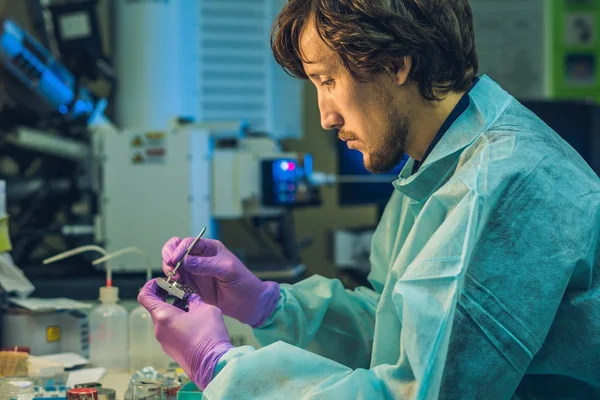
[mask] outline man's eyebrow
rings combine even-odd
[[[321,62],[321,59],[309,59],[301,50],[298,54],[302,62],[306,64],[317,64]]]
[[[315,71],[308,74],[306,75],[310,78],[319,79],[322,74],[323,76],[323,65],[319,65],[322,63],[322,59],[316,59],[311,60],[307,59],[304,59],[303,62],[305,64],[310,65],[314,68],[309,68],[314,70]]]

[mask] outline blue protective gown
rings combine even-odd
[[[370,281],[375,289],[345,290],[339,281],[314,276],[294,285],[283,285],[278,305],[268,321],[253,332],[264,347],[257,350],[248,346],[231,349],[219,362],[216,376],[204,393],[207,399],[413,399],[600,398],[600,179],[576,152],[552,130],[485,75],[469,93],[470,104],[440,140],[418,171],[411,175],[414,160],[409,160],[394,184],[395,189],[372,241]]]

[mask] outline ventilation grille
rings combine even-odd
[[[199,76],[197,93],[200,105],[201,119],[207,121],[242,120],[250,124],[253,130],[266,130],[268,126],[268,58],[270,54],[267,7],[267,0],[204,0],[199,10],[198,23],[200,45],[198,55]]]

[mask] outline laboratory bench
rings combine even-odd
[[[36,289],[30,297],[43,298],[68,298],[80,301],[96,306],[99,302],[99,288],[105,285],[105,275],[99,271],[83,271],[79,274],[64,274],[54,270],[54,276],[41,276],[33,273],[29,278]],[[119,302],[129,313],[139,306],[137,299],[139,291],[146,281],[146,274],[113,274],[113,285],[119,288]],[[252,328],[224,315],[224,319],[234,346],[250,345],[259,348],[261,348],[253,334]],[[132,375],[128,370],[121,372],[108,372],[100,382],[105,387],[116,391],[117,399],[123,399]],[[298,274],[302,276],[296,276],[289,280],[289,283],[293,283],[303,277],[304,274]],[[82,311],[86,314],[92,309],[83,309]],[[161,272],[157,272],[155,277],[162,276]],[[280,283],[285,281],[279,278]]]

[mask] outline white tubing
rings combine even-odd
[[[135,253],[141,255],[145,258],[146,264],[146,277],[148,282],[152,277],[151,264],[149,254],[143,251],[136,247],[127,247],[108,254],[106,254],[102,257],[93,261],[92,265],[96,265],[100,263],[105,262],[111,259],[119,257],[126,254]]]
[[[54,256],[47,258],[43,260],[43,264],[48,264],[68,258],[86,252],[91,251],[95,251],[105,256],[109,253],[105,249],[99,246],[95,245],[84,245],[58,254]],[[106,264],[106,278],[107,286],[112,286],[112,271],[108,264]]]

